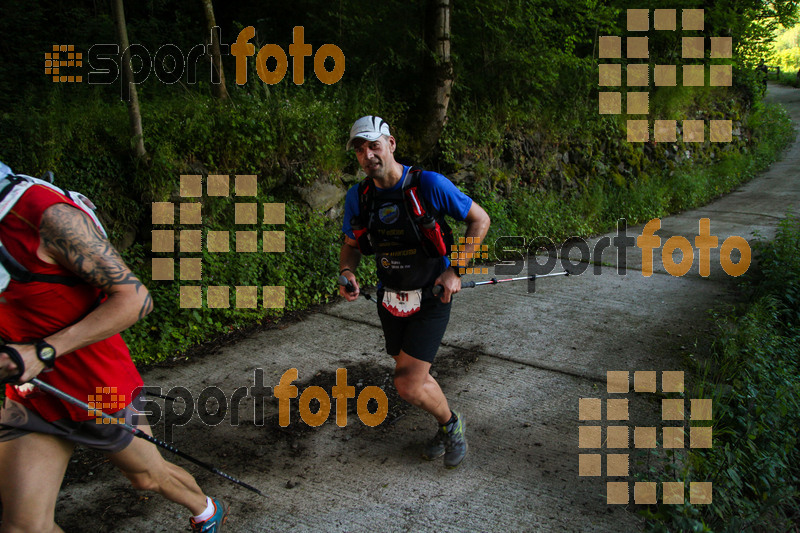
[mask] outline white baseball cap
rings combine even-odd
[[[346,146],[347,151],[353,147],[353,141],[357,138],[362,138],[368,141],[374,141],[378,139],[383,135],[390,136],[390,132],[389,125],[380,117],[370,115],[359,118],[351,127],[349,140]]]

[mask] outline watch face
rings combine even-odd
[[[55,348],[43,341],[37,344],[37,355],[38,359],[44,363],[47,367],[51,368],[54,366],[56,353]]]

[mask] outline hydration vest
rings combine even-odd
[[[10,168],[0,162],[0,222],[4,218],[19,200],[27,189],[34,185],[44,186],[70,199],[88,215],[90,216],[102,233],[106,235],[105,230],[94,212],[96,208],[92,202],[82,194],[72,191],[65,191],[55,186],[50,182],[25,175],[16,175],[12,173]],[[34,273],[30,271],[17,261],[9,252],[0,239],[0,293],[4,291],[12,280],[21,283],[38,282],[56,283],[71,286],[84,282],[78,277]]]
[[[409,290],[432,286],[435,279],[445,270],[443,257],[449,254],[453,240],[453,234],[443,215],[427,203],[421,194],[420,179],[422,169],[412,167],[407,172],[399,189],[385,190],[376,187],[372,178],[367,177],[358,186],[359,214],[351,218],[350,223],[360,251],[368,256],[375,254],[378,276],[385,287],[400,290]]]

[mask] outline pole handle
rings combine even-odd
[[[441,295],[444,289],[443,285],[435,285],[431,290],[431,294],[435,297],[437,297]],[[474,288],[477,284],[473,281],[462,281],[461,288]]]
[[[355,292],[355,287],[344,275],[340,275],[338,279],[338,284],[344,287],[347,292],[351,293]],[[368,293],[362,291],[360,294],[364,296],[367,300],[372,301],[377,303],[377,301]]]
[[[355,288],[351,282],[343,275],[340,275],[338,279],[338,283],[339,285],[344,287],[346,291],[350,293],[355,292]]]

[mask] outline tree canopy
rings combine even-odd
[[[705,8],[704,36],[733,36],[736,62],[754,64],[779,24],[791,26],[797,18],[797,2],[785,0],[662,0],[647,3],[592,0],[460,0],[453,2],[451,27],[454,76],[454,105],[500,103],[525,112],[551,106],[563,107],[565,99],[585,99],[594,89],[598,35],[625,35],[626,8]],[[343,87],[373,86],[385,99],[410,105],[420,97],[424,58],[431,53],[424,37],[426,10],[424,1],[402,2],[392,0],[365,6],[354,0],[327,2],[316,0],[265,3],[253,1],[219,2],[214,6],[223,44],[231,44],[244,26],[255,26],[255,46],[274,43],[288,51],[294,25],[305,27],[305,40],[315,49],[328,42],[340,47],[347,59]],[[25,94],[39,95],[56,87],[42,74],[43,54],[55,44],[73,44],[77,50],[87,50],[95,43],[116,43],[111,2],[43,0],[36,2],[7,0],[0,23],[2,57],[14,59],[0,63],[0,75],[4,81],[0,93],[0,103],[5,109]],[[186,55],[195,45],[210,42],[204,3],[199,0],[152,0],[125,3],[130,42],[144,45],[152,56],[165,44],[174,44]],[[680,32],[651,32],[651,61],[676,63]],[[142,85],[150,95],[172,91],[211,91],[209,80],[210,61],[201,61],[199,83],[193,86],[184,79],[173,85],[156,84],[153,76]],[[233,68],[233,56],[222,58],[227,71]],[[118,87],[103,87],[109,97],[118,92]],[[247,92],[260,90],[251,83],[241,89]],[[280,83],[292,84],[290,75]],[[557,89],[569,85],[569,92]]]

